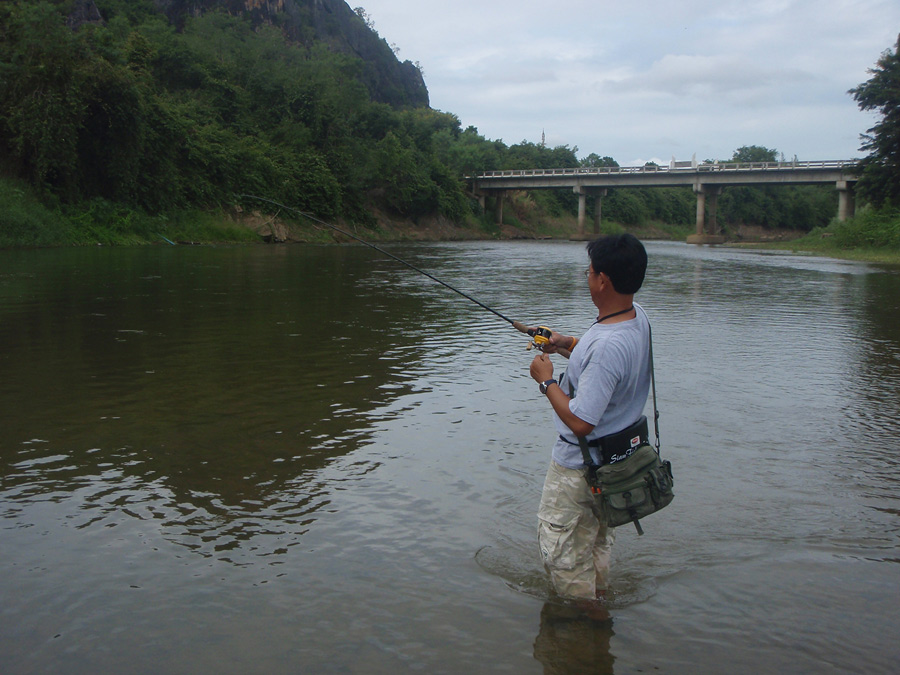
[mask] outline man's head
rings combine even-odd
[[[596,274],[603,273],[609,278],[616,292],[625,295],[632,295],[639,290],[643,282],[647,266],[647,254],[641,242],[633,234],[625,233],[624,234],[604,236],[589,243],[587,249],[591,262],[591,266]]]

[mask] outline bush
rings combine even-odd
[[[840,248],[884,248],[894,250],[900,250],[900,209],[886,207],[881,209],[869,208],[862,211],[854,217],[843,222],[835,221],[828,229],[832,235],[831,239],[833,244]]]
[[[23,184],[0,178],[0,248],[13,247],[41,247],[76,243],[76,239],[72,226],[64,216],[42,204]]]
[[[165,219],[161,216],[151,216],[143,212],[118,203],[99,198],[95,198],[75,206],[67,207],[68,219],[72,224],[79,243],[98,243],[106,245],[141,243],[160,239],[155,232],[164,227]]]

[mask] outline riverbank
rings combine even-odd
[[[366,226],[337,219],[333,222],[312,220],[280,207],[254,208],[245,204],[222,210],[183,210],[168,214],[151,215],[99,199],[72,207],[44,202],[23,185],[0,178],[0,248],[28,248],[74,246],[117,246],[194,244],[303,243],[347,243],[355,237],[371,242],[489,240],[567,240],[577,238],[577,222],[571,214],[547,214],[523,193],[506,208],[503,225],[498,225],[489,214],[473,215],[460,224],[439,215],[407,220],[382,211],[371,210]],[[854,218],[844,222],[837,221],[809,233],[742,226],[727,231],[725,245],[780,250],[900,266],[900,210],[874,211],[866,208]],[[629,231],[644,240],[685,241],[694,228],[656,222],[626,226],[610,221],[602,222],[601,235]]]
[[[549,214],[524,193],[514,195],[505,211],[503,225],[498,225],[489,213],[472,214],[460,223],[442,216],[427,216],[414,219],[401,217],[370,207],[363,224],[342,219],[311,219],[289,209],[263,202],[256,204],[247,201],[224,209],[189,209],[154,215],[101,199],[95,199],[72,206],[59,203],[50,198],[41,198],[22,182],[0,178],[0,248],[30,248],[76,246],[128,246],[157,244],[286,243],[344,243],[357,236],[370,242],[545,239],[571,239],[577,234],[577,222],[571,214]],[[628,230],[645,239],[683,240],[688,234],[687,228],[659,223],[651,223],[638,227],[628,226]],[[603,222],[603,233],[621,232],[627,229],[618,223]]]
[[[900,209],[885,208],[880,210],[865,208],[852,218],[844,221],[833,220],[826,228],[817,228],[801,237],[792,240],[778,241],[759,241],[751,243],[732,242],[733,245],[789,251],[849,260],[863,261],[900,267]]]
[[[844,249],[826,245],[821,245],[814,241],[809,241],[805,238],[789,242],[783,242],[729,243],[724,245],[742,248],[749,248],[790,252],[800,254],[814,255],[831,258],[864,262],[900,267],[900,251],[894,251],[871,248],[862,248]]]
[[[352,239],[337,231],[339,229],[367,240],[380,241],[534,240],[566,240],[578,238],[577,221],[570,216],[552,216],[540,214],[528,219],[514,217],[500,225],[482,218],[463,223],[455,223],[446,218],[438,216],[413,220],[398,218],[382,212],[373,212],[374,225],[368,228],[340,222],[325,224],[302,218],[290,218],[291,214],[267,213],[257,210],[247,211],[237,208],[229,216],[238,225],[252,231],[263,241],[270,243],[326,243],[332,241],[342,242]],[[605,221],[600,234],[607,234],[628,231],[642,239],[653,240],[684,240],[688,232],[687,228],[659,223],[651,223],[627,228],[619,223]]]

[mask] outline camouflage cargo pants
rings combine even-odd
[[[550,575],[553,586],[558,594],[565,597],[595,599],[599,590],[605,590],[608,584],[611,549],[614,539],[614,530],[607,527],[601,518],[598,506],[586,482],[584,470],[572,470],[551,462],[544,484],[539,513],[538,538],[543,562]]]

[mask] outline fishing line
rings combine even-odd
[[[499,317],[510,324],[518,330],[524,333],[535,334],[522,323],[508,318],[498,311],[490,307],[462,291],[395,255],[353,234],[303,211],[290,207],[268,198],[251,195],[240,194],[238,197],[263,201],[296,213],[312,221],[332,229],[369,247],[425,276],[458,294]]]

